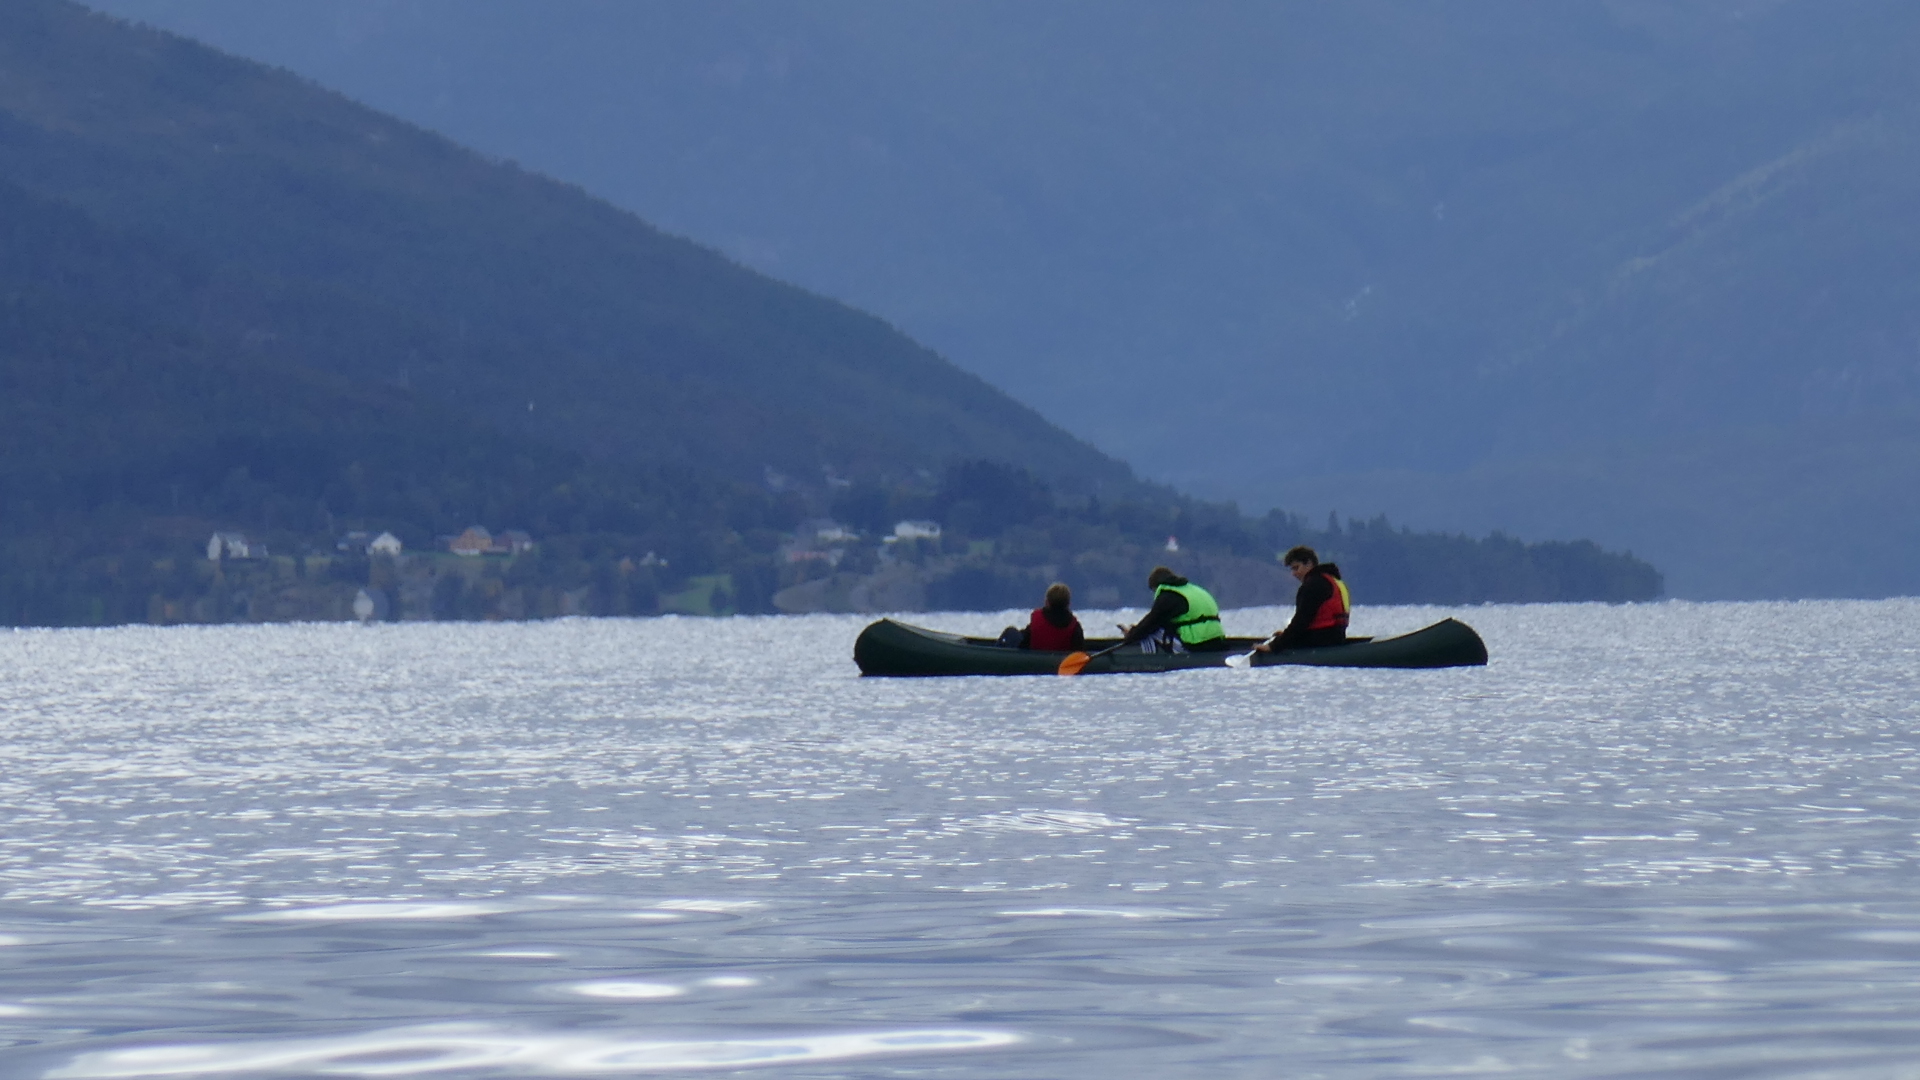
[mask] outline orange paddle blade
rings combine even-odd
[[[1070,654],[1061,661],[1056,673],[1061,676],[1076,676],[1085,667],[1091,658],[1089,653],[1082,651],[1078,651]]]

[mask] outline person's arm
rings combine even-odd
[[[1073,621],[1072,644],[1074,651],[1084,650],[1086,641],[1084,629],[1077,617]]]
[[[1187,611],[1189,606],[1186,598],[1179,593],[1170,589],[1159,591],[1153,604],[1146,615],[1128,631],[1122,641],[1122,645],[1135,643],[1148,637]]]

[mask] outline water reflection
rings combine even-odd
[[[353,903],[297,907],[230,916],[235,920],[266,922],[325,922],[437,920],[470,918],[511,911],[512,907],[506,904],[474,902],[443,902],[421,903],[393,902],[357,902]]]
[[[919,1029],[789,1037],[662,1041],[643,1038],[519,1033],[477,1025],[450,1024],[376,1031],[338,1037],[173,1045],[90,1052],[44,1074],[50,1080],[136,1080],[140,1078],[219,1076],[225,1074],[313,1074],[350,1077],[407,1077],[452,1072],[513,1072],[518,1075],[575,1076],[728,1069],[789,1064],[822,1064],[863,1058],[988,1049],[1012,1045],[1018,1037],[1003,1032],[949,1029]]]
[[[1276,1069],[1356,1079],[1502,1070],[1551,1076],[1894,1075],[1920,1057],[1920,841],[1920,602],[1865,604],[1492,607],[1469,614],[1495,654],[1486,670],[1431,672],[1260,671],[1114,679],[859,681],[844,656],[860,619],[573,621],[523,626],[282,627],[0,634],[0,816],[0,1076],[500,1076],[759,1069],[770,1075],[985,1077],[1272,1077]],[[1373,609],[1360,633],[1393,633],[1441,613]],[[953,628],[998,631],[1004,615],[944,618]],[[1279,613],[1238,613],[1230,630],[1271,629]]]

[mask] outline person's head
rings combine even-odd
[[[1296,580],[1303,579],[1319,562],[1316,552],[1308,546],[1299,545],[1290,549],[1282,556],[1282,560]]]
[[[1177,574],[1169,568],[1164,566],[1156,566],[1150,573],[1148,579],[1148,588],[1157,590],[1161,585],[1173,585],[1177,586],[1187,584],[1187,579]]]
[[[1070,607],[1072,598],[1071,590],[1066,584],[1056,582],[1049,586],[1045,593],[1045,607],[1064,611]]]

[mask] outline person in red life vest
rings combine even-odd
[[[1336,564],[1319,562],[1317,555],[1309,546],[1295,546],[1284,554],[1283,561],[1300,585],[1296,593],[1295,613],[1290,623],[1267,641],[1256,647],[1256,651],[1267,652],[1345,644],[1351,609],[1350,595]]]
[[[1019,647],[1039,651],[1069,652],[1083,649],[1085,645],[1085,634],[1080,622],[1071,610],[1071,590],[1063,583],[1054,583],[1046,590],[1043,606],[1032,610],[1029,626],[1020,634]]]

